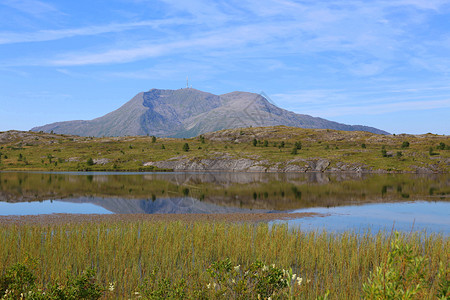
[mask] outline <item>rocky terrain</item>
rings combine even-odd
[[[168,137],[189,138],[205,133],[232,128],[242,128],[283,125],[302,128],[320,128],[351,131],[365,131],[380,134],[388,134],[387,132],[372,127],[357,125],[347,125],[303,114],[298,114],[275,106],[262,95],[245,92],[234,92],[221,95],[216,95],[189,88],[176,90],[167,90],[153,89],[147,92],[142,92],[138,94],[118,109],[104,116],[88,121],[83,120],[59,122],[33,128],[32,131],[55,132],[53,133],[100,137],[105,136],[126,136],[149,135],[160,137]]]
[[[376,134],[364,131],[341,131],[326,129],[306,129],[282,126],[229,129],[210,133],[193,138],[158,138],[147,136],[106,137],[100,138],[69,135],[16,131],[0,132],[0,170],[106,171],[189,171],[274,172],[353,172],[366,173],[448,173],[450,168],[450,137],[430,134],[418,135],[388,135]]]

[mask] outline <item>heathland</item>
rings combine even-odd
[[[0,133],[0,170],[88,171],[245,171],[268,172],[337,172],[448,173],[450,169],[450,137],[432,134],[414,135],[384,135],[358,131],[341,131],[326,129],[306,129],[282,126],[269,127],[232,129],[209,133],[192,138],[159,138],[151,136],[96,137],[85,137],[36,132],[9,131]]]

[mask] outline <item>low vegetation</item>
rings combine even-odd
[[[0,292],[7,296],[11,293],[23,293],[25,299],[83,299],[78,294],[80,284],[89,287],[90,297],[85,299],[96,299],[99,292],[104,299],[126,298],[131,299],[260,299],[325,299],[449,299],[450,239],[441,235],[370,233],[359,235],[352,233],[335,234],[323,232],[305,232],[282,225],[253,224],[247,223],[130,221],[125,217],[120,221],[101,222],[53,223],[41,219],[43,223],[29,223],[5,222],[0,225]],[[28,291],[48,295],[55,292],[55,288],[66,294],[67,298],[27,298]],[[30,257],[37,260],[30,265]]]
[[[276,127],[231,129],[205,134],[195,138],[182,139],[157,138],[152,136],[95,138],[41,133],[12,131],[0,133],[0,170],[13,170],[96,171],[105,170],[128,171],[144,171],[161,170],[147,163],[167,160],[188,159],[192,160],[211,159],[226,156],[232,159],[246,158],[262,162],[268,166],[278,163],[290,164],[293,159],[300,161],[327,159],[330,163],[329,169],[341,165],[362,167],[367,171],[410,172],[449,172],[450,148],[450,137],[431,134],[417,135],[379,135],[366,132],[353,132],[319,129],[306,129],[281,126]]]

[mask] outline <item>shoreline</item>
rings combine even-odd
[[[34,225],[65,224],[99,222],[142,222],[144,221],[155,222],[221,222],[232,223],[247,222],[251,223],[256,222],[260,222],[295,219],[313,217],[323,217],[327,214],[304,212],[306,213],[217,213],[207,214],[203,213],[197,214],[110,214],[64,214],[60,213],[54,214],[30,215],[20,215],[0,216],[0,226],[7,225]]]

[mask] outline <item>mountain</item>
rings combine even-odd
[[[159,214],[175,214],[200,213],[204,214],[221,213],[269,213],[276,212],[278,211],[263,209],[253,209],[230,206],[224,206],[206,202],[191,197],[169,198],[159,198],[153,201],[149,199],[134,199],[112,198],[88,197],[78,197],[76,198],[68,198],[55,200],[59,202],[80,203],[88,203],[100,206],[113,213],[126,214],[132,213]]]
[[[347,125],[307,115],[295,113],[278,107],[274,105],[261,95],[247,92],[234,92],[221,95],[216,95],[190,88],[174,90],[168,90],[152,89],[138,94],[118,109],[101,117],[89,121],[82,120],[59,122],[33,128],[32,131],[39,131],[86,136],[99,136],[152,135],[162,137],[173,137],[184,138],[193,137],[203,133],[232,128],[255,127],[283,125],[294,127],[332,129],[350,131],[366,131],[379,134],[389,134],[382,130],[371,127],[359,125]]]

